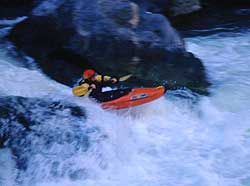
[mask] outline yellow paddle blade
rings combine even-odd
[[[90,89],[86,94],[86,87],[82,86],[76,86],[78,87],[74,87],[72,90],[73,94],[76,96],[89,96],[89,95],[92,91],[92,89]]]
[[[73,94],[76,96],[82,96],[86,94],[86,88],[82,86],[76,86],[78,87],[74,87],[72,90]]]
[[[128,79],[132,76],[134,75],[130,74],[125,76],[124,76],[120,78],[119,77],[119,81],[126,81]]]

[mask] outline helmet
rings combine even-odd
[[[95,71],[92,69],[88,69],[84,71],[83,74],[83,78],[87,79],[90,78],[95,75]]]

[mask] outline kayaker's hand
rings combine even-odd
[[[92,89],[96,89],[96,85],[95,84],[91,84],[90,87]]]
[[[118,82],[117,78],[113,78],[111,79],[112,83],[117,83]]]

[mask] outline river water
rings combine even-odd
[[[54,148],[55,152],[64,152],[55,157],[51,154],[35,156],[25,171],[16,169],[15,162],[8,149],[1,149],[0,154],[0,185],[7,186],[59,186],[175,186],[250,186],[250,41],[250,32],[245,29],[241,32],[222,32],[211,35],[185,38],[187,48],[203,61],[212,84],[210,89],[211,95],[207,97],[200,96],[198,102],[191,99],[176,98],[173,92],[167,93],[165,97],[151,103],[135,108],[118,112],[104,111],[88,99],[72,97],[70,88],[51,80],[38,69],[28,57],[25,63],[19,63],[18,58],[10,55],[11,45],[1,44],[0,55],[0,95],[34,97],[66,100],[86,108],[87,112],[87,120],[83,122],[83,125],[98,127],[99,133],[92,133],[92,147],[85,152],[78,152],[66,162],[62,160],[66,152],[60,149],[71,148],[74,144],[67,146],[58,146]],[[63,172],[68,169],[75,170],[84,170],[85,172],[76,178],[65,174],[55,177],[51,170],[55,168],[57,172]],[[59,160],[56,169],[47,158]],[[63,127],[61,131],[67,131],[68,127]],[[6,26],[1,33],[7,32]],[[16,181],[17,177],[20,181]]]

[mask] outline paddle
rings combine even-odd
[[[120,82],[128,80],[131,76],[132,76],[134,75],[130,74],[119,78],[119,81],[122,81]]]
[[[75,96],[83,96],[85,92],[85,88],[84,87],[80,85],[81,86],[78,86],[74,87],[72,91]],[[131,74],[124,76],[120,78],[119,79],[120,82],[125,81],[131,77],[133,75]],[[87,96],[92,92],[92,89],[91,89],[84,95]]]
[[[85,92],[86,87],[85,89],[84,87],[80,85],[81,86],[77,86],[72,89],[73,94],[76,96],[83,96],[84,95],[86,91]]]

